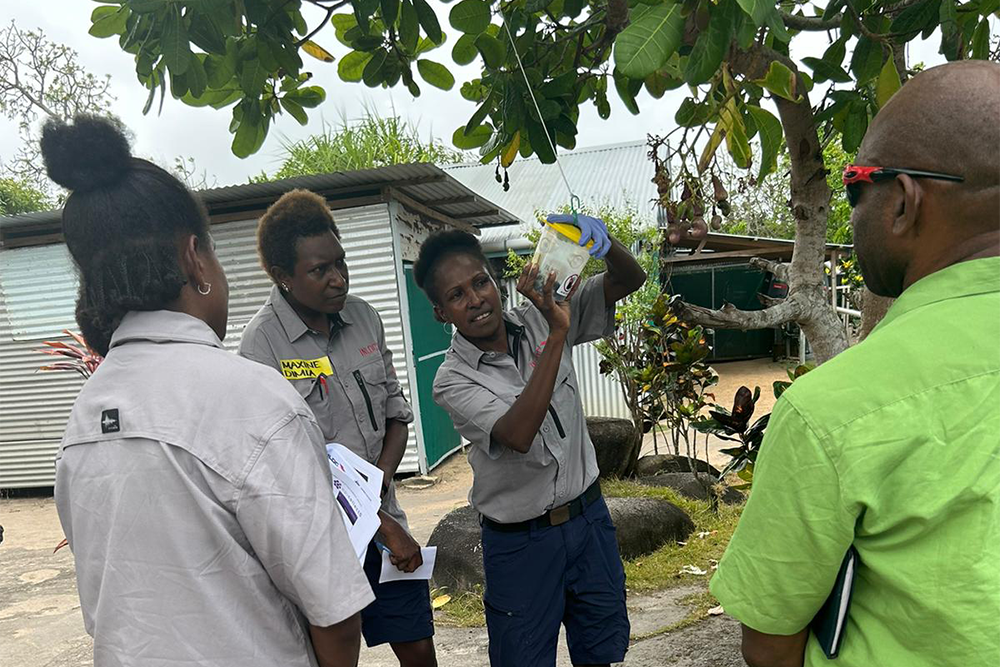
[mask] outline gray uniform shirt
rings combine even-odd
[[[523,454],[491,442],[491,433],[496,421],[506,413],[523,390],[545,345],[550,330],[542,314],[529,302],[504,314],[512,354],[481,351],[457,332],[434,381],[434,399],[451,417],[459,433],[472,443],[468,457],[475,476],[469,503],[482,514],[498,522],[517,522],[531,519],[582,494],[597,478],[599,473],[594,448],[587,431],[577,378],[572,360],[572,346],[610,335],[614,329],[614,307],[605,306],[604,278],[603,274],[588,280],[572,298],[571,324],[556,380],[549,411],[540,430],[527,453]]]
[[[182,313],[155,311],[128,313],[114,334],[110,353],[83,388],[74,405],[57,461],[55,496],[60,521],[73,553],[85,629],[93,636],[95,666],[158,666],[193,665],[255,667],[316,665],[306,622],[328,627],[358,612],[374,599],[337,508],[321,435],[307,404],[275,373],[226,351],[206,323]]]
[[[349,295],[341,312],[331,320],[331,332],[329,337],[309,329],[275,286],[265,304],[255,315],[244,331],[239,350],[240,355],[278,369],[311,407],[327,442],[338,442],[373,464],[381,455],[387,419],[408,423],[413,422],[413,413],[403,394],[392,364],[392,353],[385,343],[384,326],[377,312],[363,299]],[[406,518],[396,499],[394,485],[390,482],[389,489],[381,508],[407,529]]]

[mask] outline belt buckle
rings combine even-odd
[[[550,526],[558,526],[570,520],[570,508],[569,504],[568,504],[552,509],[549,513]]]

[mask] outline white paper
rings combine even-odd
[[[407,573],[400,570],[390,561],[388,552],[382,551],[382,562],[379,583],[384,583],[393,581],[410,580],[429,580],[432,576],[436,558],[437,546],[420,548],[423,560],[422,565],[412,572]]]
[[[344,454],[345,449],[341,444],[327,444],[327,455],[332,476],[333,491],[343,518],[351,542],[359,559],[363,564],[368,546],[381,524],[378,514],[381,505],[378,495],[372,496],[369,487],[369,482],[359,474],[353,466],[347,463],[347,458]]]
[[[339,454],[342,461],[357,472],[364,482],[371,496],[380,500],[384,474],[382,470],[359,456],[344,446],[336,443],[329,443],[327,447],[328,457],[333,453]]]

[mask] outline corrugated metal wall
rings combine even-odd
[[[350,293],[366,300],[377,310],[384,323],[386,342],[393,354],[393,365],[405,396],[410,399],[409,377],[400,303],[400,297],[395,273],[403,268],[394,255],[388,206],[381,204],[372,206],[334,211],[335,220],[341,232],[350,274]],[[419,472],[419,461],[415,428],[411,426],[405,454],[398,468],[399,472]]]
[[[54,458],[73,402],[83,381],[70,372],[41,373],[36,370],[48,359],[36,352],[43,340],[67,340],[59,333],[64,329],[77,330],[74,314],[77,286],[74,267],[64,244],[3,250],[0,265],[0,488],[47,486],[54,484]],[[334,212],[343,237],[351,274],[351,292],[370,302],[379,312],[385,323],[387,343],[394,353],[394,364],[405,394],[409,396],[404,345],[387,206],[383,204]],[[212,227],[220,260],[226,270],[230,285],[229,323],[225,345],[235,352],[243,329],[267,297],[272,283],[259,265],[255,247],[256,219],[217,224]],[[399,471],[418,472],[417,442],[412,428],[407,450]]]
[[[53,484],[55,455],[74,399],[83,383],[83,378],[71,372],[39,372],[38,368],[55,359],[36,353],[44,340],[72,341],[60,333],[64,329],[75,329],[74,313],[77,284],[74,267],[65,246],[60,244],[17,249],[4,250],[0,256],[0,488],[47,486]]]
[[[626,418],[630,416],[619,386],[611,377],[601,374],[599,368],[601,356],[592,343],[575,346],[573,350],[573,358],[581,393],[585,415]],[[517,292],[515,279],[506,279],[505,284],[509,301],[508,307],[520,305],[525,298]]]

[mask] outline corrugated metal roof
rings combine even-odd
[[[468,187],[436,165],[420,163],[382,167],[375,169],[302,176],[262,183],[252,183],[201,190],[197,192],[212,215],[237,211],[263,208],[291,189],[305,188],[326,196],[330,200],[354,198],[369,195],[380,195],[386,188],[444,216],[479,227],[517,223],[518,218]],[[44,212],[0,217],[0,230],[5,240],[15,237],[38,237],[60,233],[61,209]]]
[[[656,187],[651,181],[653,169],[648,157],[645,141],[632,142],[582,149],[560,154],[559,160],[570,184],[585,206],[596,208],[606,205],[619,208],[635,206],[641,214],[653,217],[651,201],[656,197]],[[542,164],[536,157],[526,159],[518,159],[508,169],[510,188],[506,193],[496,179],[496,164],[470,163],[444,166],[444,170],[472,190],[509,211],[524,222],[535,222],[535,211],[551,211],[560,209],[569,203],[569,196],[557,165]]]

